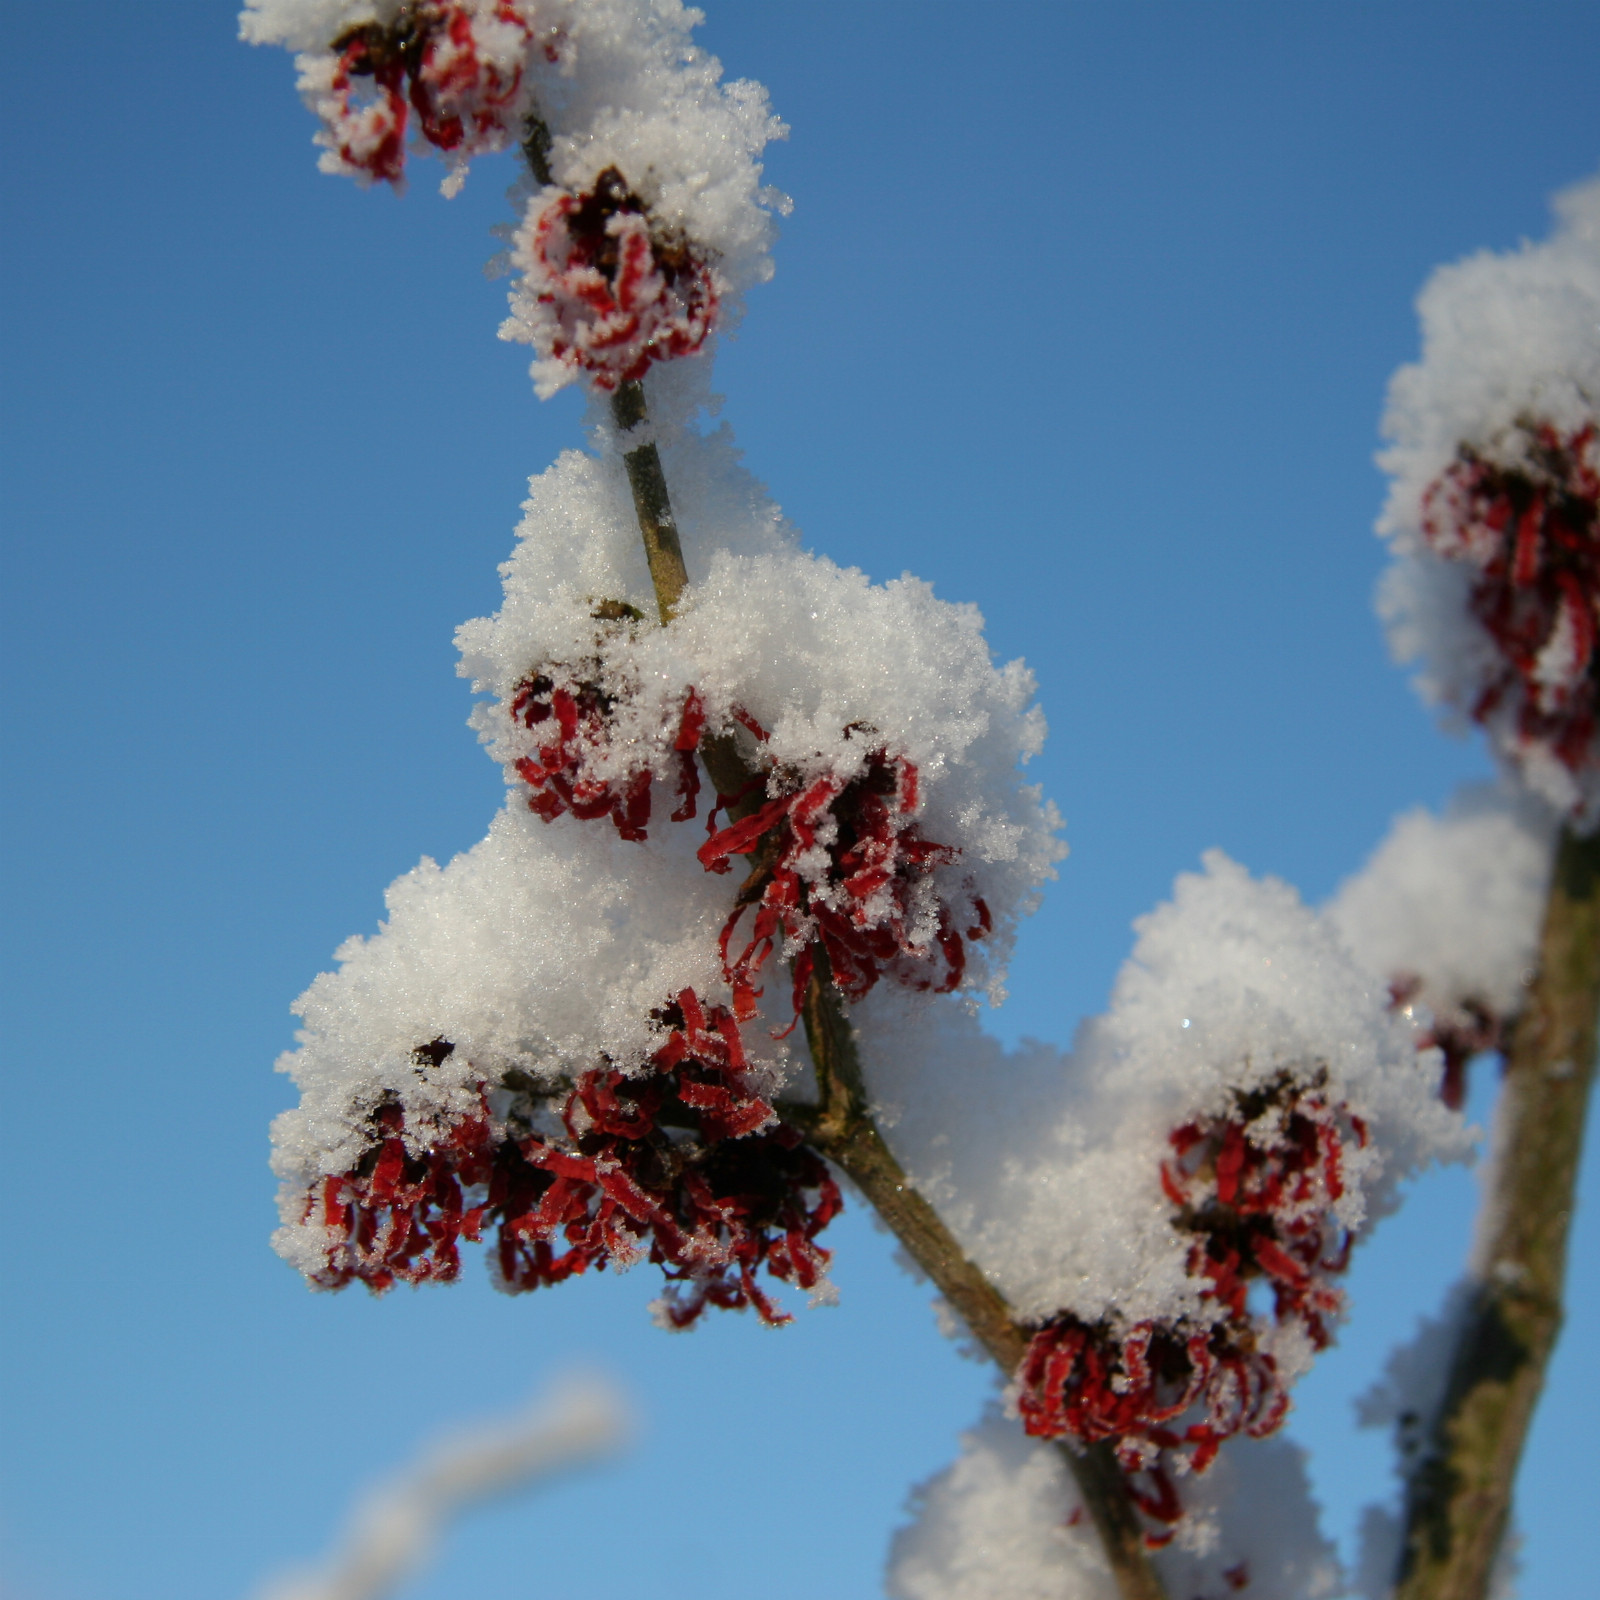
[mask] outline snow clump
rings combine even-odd
[[[350,941],[300,1002],[301,1047],[283,1061],[303,1097],[274,1127],[283,1219],[277,1248],[319,1286],[452,1278],[459,1244],[497,1227],[496,1281],[515,1289],[651,1254],[679,1284],[661,1314],[681,1325],[707,1304],[749,1306],[782,1321],[752,1284],[756,1265],[818,1294],[827,1256],[809,1241],[838,1207],[831,1177],[773,1111],[774,1097],[809,1067],[794,1022],[819,947],[847,1001],[884,987],[999,997],[1010,939],[1061,855],[1055,814],[1019,771],[1044,737],[1026,669],[992,664],[974,608],[946,604],[909,576],[883,585],[810,554],[739,465],[725,432],[703,436],[690,425],[704,390],[654,373],[655,433],[673,490],[692,582],[669,625],[645,624],[652,597],[615,428],[598,428],[599,454],[567,453],[534,482],[500,613],[462,626],[463,670],[488,697],[473,717],[510,790],[486,840],[442,868],[428,861],[394,885],[378,935]],[[706,793],[696,762],[712,740],[732,749],[747,780],[740,795]]]
[[[1028,1437],[1017,1423],[992,1410],[963,1440],[958,1460],[913,1493],[913,1522],[895,1534],[885,1587],[892,1600],[1116,1600],[1118,1591],[1065,1461],[1057,1448]],[[1153,1556],[1155,1567],[1171,1595],[1243,1596],[1243,1600],[1331,1600],[1345,1591],[1335,1547],[1321,1533],[1301,1449],[1281,1438],[1258,1443],[1240,1440],[1225,1447],[1212,1470],[1189,1491],[1190,1513],[1179,1539]]]
[[[1206,1471],[1227,1439],[1270,1434],[1284,1421],[1290,1387],[1330,1339],[1344,1308],[1338,1281],[1352,1245],[1395,1203],[1398,1181],[1425,1163],[1468,1153],[1460,1122],[1434,1098],[1438,1056],[1417,1050],[1413,1023],[1390,1012],[1386,990],[1347,954],[1333,930],[1280,881],[1257,881],[1217,852],[1201,873],[1179,877],[1173,901],[1138,922],[1139,940],[1115,987],[1109,1013],[1084,1025],[1070,1055],[1033,1043],[1007,1055],[963,1018],[877,994],[860,1007],[869,1080],[892,1147],[911,1177],[1034,1336],[1013,1395],[1029,1433],[1114,1442],[1136,1504],[1168,1538],[1187,1515],[1177,1480]]]
[[[1424,345],[1420,362],[1400,368],[1391,383],[1383,430],[1392,442],[1379,458],[1392,483],[1378,530],[1390,543],[1395,559],[1378,600],[1398,659],[1422,661],[1418,684],[1426,697],[1484,725],[1496,754],[1530,789],[1589,829],[1600,819],[1600,653],[1596,649],[1600,596],[1600,179],[1591,179],[1556,197],[1557,229],[1548,240],[1501,255],[1484,252],[1436,271],[1418,299]]]
[[[1441,816],[1419,807],[1400,816],[1362,870],[1344,882],[1325,914],[1365,970],[1389,986],[1393,1006],[1415,1016],[1422,1030],[1419,1045],[1437,1045],[1444,1057],[1443,1098],[1454,1108],[1464,1103],[1466,1065],[1473,1055],[1499,1048],[1520,1007],[1537,960],[1541,919],[1550,876],[1557,819],[1545,802],[1504,785],[1468,787],[1457,794]]]

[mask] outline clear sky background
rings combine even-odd
[[[992,1384],[937,1333],[928,1300],[857,1208],[831,1231],[844,1303],[775,1333],[729,1315],[678,1338],[648,1325],[649,1271],[508,1301],[471,1264],[455,1289],[313,1297],[274,1255],[265,1125],[292,1092],[270,1065],[293,1038],[287,1007],[348,934],[374,928],[384,887],[425,853],[443,860],[482,837],[503,785],[469,731],[450,640],[456,622],[492,610],[527,477],[582,438],[577,397],[535,402],[521,349],[495,341],[504,288],[482,277],[508,174],[483,165],[449,204],[426,163],[404,201],[319,175],[286,55],[237,45],[228,3],[5,3],[4,320],[7,979],[3,1158],[6,1334],[3,1593],[21,1600],[241,1600],[266,1573],[323,1550],[352,1493],[436,1428],[518,1402],[557,1366],[582,1357],[619,1372],[638,1398],[645,1435],[625,1465],[469,1520],[414,1597],[580,1595],[586,1600],[867,1600],[910,1486],[947,1463]],[[1488,770],[1480,745],[1443,737],[1387,659],[1369,599],[1378,572],[1376,422],[1388,373],[1417,350],[1412,298],[1434,264],[1545,232],[1547,195],[1600,164],[1600,9],[1590,4],[821,4],[720,0],[701,36],[733,74],[763,79],[794,132],[768,171],[796,200],[768,285],[719,359],[719,386],[749,462],[818,549],[885,579],[908,568],[985,612],[995,653],[1034,666],[1052,733],[1038,773],[1065,813],[1073,856],[1024,939],[998,1032],[1064,1041],[1103,1001],[1138,916],[1212,845],[1321,899],[1366,857],[1395,813]],[[1352,1325],[1303,1390],[1294,1423],[1336,1533],[1389,1484],[1387,1440],[1355,1432],[1349,1403],[1460,1269],[1475,1195],[1470,1177],[1432,1178],[1357,1260]],[[1575,1234],[1572,1310],[1519,1488],[1527,1600],[1567,1600],[1592,1582],[1600,1346],[1600,1172],[1591,1158]]]

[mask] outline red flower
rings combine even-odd
[[[1548,750],[1573,773],[1594,763],[1600,661],[1595,648],[1600,599],[1600,453],[1595,424],[1566,435],[1547,425],[1524,424],[1515,440],[1521,460],[1512,466],[1489,460],[1468,446],[1422,497],[1422,532],[1436,554],[1476,568],[1470,602],[1472,612],[1499,650],[1500,664],[1480,687],[1469,713],[1482,723],[1502,707],[1509,708],[1519,743]]]
[[[533,1289],[606,1264],[629,1265],[647,1254],[671,1279],[665,1314],[676,1327],[689,1326],[708,1305],[753,1308],[770,1325],[789,1320],[756,1282],[757,1269],[809,1291],[821,1280],[831,1255],[814,1240],[841,1207],[839,1190],[827,1168],[745,1083],[746,1063],[734,1018],[724,1007],[707,1008],[687,989],[661,1016],[668,1033],[645,1073],[629,1077],[607,1067],[587,1071],[564,1101],[561,1135],[493,1128],[486,1112],[431,1134],[419,1154],[407,1148],[405,1115],[398,1103],[381,1106],[373,1118],[373,1141],[355,1169],[323,1180],[306,1199],[305,1221],[319,1221],[333,1232],[318,1284],[334,1289],[358,1279],[379,1292],[398,1281],[450,1280],[459,1273],[458,1239],[478,1239],[486,1223],[497,1227],[494,1255],[499,1283],[510,1292]],[[420,1050],[418,1059],[443,1060],[454,1047],[442,1039]]]
[[[512,769],[533,791],[527,805],[547,823],[568,812],[585,821],[609,816],[623,839],[644,841],[652,810],[652,771],[648,765],[637,766],[620,778],[596,776],[597,759],[610,751],[612,701],[596,681],[578,678],[571,669],[553,668],[525,679],[514,691],[509,711],[513,721],[528,729],[541,728],[544,736],[535,754],[514,760]],[[678,771],[676,792],[679,803],[672,820],[689,820],[695,813],[700,783],[695,753],[704,723],[704,710],[695,689],[687,689],[672,747]]]
[[[1186,1124],[1169,1135],[1174,1159],[1161,1165],[1161,1181],[1180,1229],[1193,1236],[1186,1267],[1217,1319],[1205,1326],[1144,1321],[1121,1333],[1063,1312],[1035,1333],[1018,1374],[1020,1412],[1028,1433],[1047,1438],[1067,1433],[1085,1442],[1113,1439],[1136,1502],[1158,1524],[1173,1524],[1183,1513],[1166,1461],[1181,1452],[1193,1472],[1205,1471],[1226,1439],[1241,1433],[1259,1438],[1279,1428],[1289,1400],[1273,1357],[1264,1350],[1247,1302],[1252,1281],[1271,1284],[1277,1323],[1297,1323],[1317,1350],[1325,1347],[1344,1298],[1328,1281],[1346,1268],[1351,1240],[1330,1212],[1344,1191],[1347,1142],[1366,1143],[1362,1120],[1329,1105],[1319,1080],[1303,1084],[1282,1073],[1260,1089],[1236,1096],[1231,1114]],[[1148,1535],[1151,1544],[1165,1543],[1171,1532]]]
[[[1145,1321],[1119,1336],[1103,1324],[1089,1325],[1065,1312],[1034,1334],[1019,1370],[1019,1410],[1027,1433],[1046,1438],[1068,1434],[1085,1443],[1113,1440],[1133,1499],[1144,1513],[1167,1530],[1146,1535],[1153,1548],[1166,1543],[1183,1510],[1166,1458],[1176,1451],[1186,1455],[1192,1471],[1205,1471],[1226,1439],[1241,1433],[1260,1438],[1280,1427],[1288,1405],[1271,1356],[1257,1349],[1251,1330],[1226,1324],[1207,1332],[1190,1332]]]
[[[533,30],[514,0],[500,0],[491,8],[440,1],[402,5],[391,23],[370,22],[351,28],[333,41],[332,104],[323,108],[333,146],[345,165],[374,179],[398,184],[403,175],[405,135],[411,110],[415,110],[423,138],[440,150],[466,155],[516,142],[523,136],[516,104],[524,80],[519,50],[516,64],[486,59],[475,24],[482,21],[527,42]],[[545,54],[553,59],[554,36],[545,41]]]
[[[784,776],[772,771],[764,779],[768,799],[740,820],[712,834],[698,855],[710,871],[727,872],[733,855],[752,857],[753,867],[721,935],[724,971],[733,991],[735,1012],[743,1021],[755,1012],[756,980],[782,938],[802,947],[793,971],[796,1012],[813,970],[812,941],[822,942],[836,984],[851,999],[860,999],[886,974],[913,988],[944,992],[954,989],[965,971],[965,939],[978,940],[991,930],[989,912],[981,898],[972,900],[972,926],[958,930],[951,909],[933,895],[932,872],[958,858],[957,849],[924,839],[912,820],[917,807],[918,773],[913,762],[880,749],[871,754],[862,775],[845,782],[829,774],[773,795]],[[735,935],[747,910],[754,913],[745,947],[734,952]]]
[[[526,277],[544,322],[540,340],[553,360],[588,373],[597,388],[607,391],[641,378],[653,363],[698,352],[715,324],[719,299],[711,267],[686,239],[655,224],[618,169],[611,167],[598,174],[591,189],[579,194],[558,193],[548,200],[532,226]]]

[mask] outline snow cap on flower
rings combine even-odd
[[[1052,815],[1016,770],[1042,735],[1025,670],[992,666],[975,611],[942,603],[912,579],[881,587],[801,552],[777,513],[738,469],[725,435],[703,438],[680,424],[697,390],[665,387],[656,425],[692,570],[705,572],[666,628],[643,623],[651,595],[620,457],[567,454],[536,482],[500,613],[461,629],[464,666],[495,697],[475,718],[512,791],[487,840],[441,870],[428,861],[390,890],[389,919],[374,939],[351,941],[299,1004],[302,1047],[284,1060],[303,1098],[274,1128],[284,1221],[278,1249],[323,1286],[454,1277],[457,1242],[498,1227],[498,1281],[519,1289],[649,1252],[679,1285],[662,1310],[677,1325],[708,1305],[753,1305],[766,1320],[782,1320],[752,1280],[756,1268],[820,1294],[827,1253],[812,1242],[838,1205],[825,1170],[775,1118],[771,1099],[795,1071],[794,1006],[785,961],[802,965],[820,938],[848,999],[886,977],[919,989],[998,985],[1008,935],[1057,857]],[[709,736],[742,740],[760,800],[719,828],[695,767],[696,745]],[[749,930],[728,859],[764,848],[777,896]]]
[[[476,1112],[480,1085],[496,1088],[514,1074],[551,1085],[603,1060],[637,1070],[660,1041],[651,1013],[684,987],[714,990],[720,978],[715,944],[723,907],[691,852],[624,846],[609,828],[545,827],[523,807],[510,805],[495,818],[487,839],[441,868],[426,859],[387,891],[387,919],[373,937],[349,939],[337,952],[338,970],[320,975],[294,1007],[304,1022],[299,1047],[279,1063],[301,1089],[301,1103],[275,1123],[275,1168],[287,1182],[302,1185],[350,1166],[368,1142],[370,1116],[384,1102],[399,1105],[413,1128],[451,1122]],[[440,1060],[429,1059],[426,1048],[439,1039],[453,1046]]]
[[[1379,527],[1397,557],[1379,594],[1396,656],[1423,663],[1418,682],[1426,696],[1484,724],[1498,754],[1532,790],[1589,826],[1600,816],[1600,654],[1596,650],[1600,594],[1600,179],[1591,179],[1556,197],[1558,227],[1548,240],[1501,255],[1484,252],[1437,271],[1419,296],[1423,357],[1394,375],[1383,427],[1391,443],[1379,459],[1393,482]]]
[[[857,1011],[872,1088],[897,1157],[1023,1319],[1042,1321],[1066,1309],[1087,1323],[1214,1318],[1221,1313],[1187,1269],[1192,1236],[1174,1223],[1175,1206],[1161,1179],[1175,1131],[1229,1115],[1240,1098],[1282,1082],[1319,1083],[1322,1098],[1361,1119],[1367,1139],[1345,1151],[1344,1191],[1328,1205],[1330,1219],[1360,1235],[1392,1205],[1398,1180],[1424,1163],[1466,1155],[1460,1125],[1432,1097],[1436,1066],[1417,1060],[1412,1025],[1388,1013],[1386,986],[1358,966],[1333,932],[1280,880],[1254,878],[1219,852],[1210,852],[1201,873],[1180,875],[1172,900],[1137,921],[1138,940],[1114,987],[1110,1010],[1083,1025],[1071,1053],[1031,1041],[1008,1053],[947,1007],[915,1008],[893,993],[874,993]]]
[[[1399,816],[1362,870],[1344,882],[1324,913],[1361,964],[1374,978],[1391,985],[1399,1003],[1427,1007],[1430,1022],[1460,1028],[1486,1017],[1507,1021],[1519,1010],[1528,976],[1537,958],[1541,916],[1553,858],[1556,817],[1545,804],[1503,785],[1463,788],[1440,816],[1420,807]]]
[[[875,993],[858,1008],[871,1092],[899,1160],[1034,1336],[1015,1380],[1015,1402],[1030,1434],[1112,1442],[1154,1545],[1184,1534],[1190,1510],[1189,1476],[1205,1474],[1229,1439],[1265,1437],[1283,1423],[1290,1387],[1329,1340],[1343,1308],[1338,1282],[1351,1246],[1392,1203],[1397,1180],[1426,1160],[1466,1154],[1459,1123],[1432,1095],[1438,1058],[1418,1055],[1411,1023],[1390,1013],[1386,988],[1359,968],[1329,928],[1280,881],[1257,881],[1216,852],[1202,874],[1181,876],[1172,902],[1139,921],[1139,942],[1118,980],[1109,1013],[1085,1025],[1070,1056],[1031,1042],[1008,1056],[958,1016]]]
[[[739,469],[726,437],[674,428],[668,402],[658,434],[692,581],[670,626],[631,621],[655,610],[622,462],[609,449],[598,459],[570,452],[534,482],[516,553],[505,567],[505,601],[498,615],[464,625],[458,635],[465,673],[494,698],[474,719],[511,783],[538,809],[550,803],[522,785],[565,757],[546,718],[528,722],[530,684],[591,684],[589,704],[606,706],[604,720],[572,742],[589,793],[621,793],[643,771],[665,788],[648,825],[652,840],[674,828],[705,845],[705,830],[666,815],[688,804],[680,780],[686,713],[703,734],[736,737],[775,801],[828,789],[814,851],[790,857],[799,881],[867,932],[899,918],[910,946],[930,952],[940,943],[941,905],[962,940],[962,986],[997,994],[1010,939],[1061,855],[1055,813],[1020,774],[1044,735],[1030,676],[1021,662],[995,667],[975,608],[943,602],[909,575],[882,585],[803,550],[777,511]],[[894,816],[879,832],[882,881],[847,872],[857,894],[846,901],[830,866],[831,818],[854,794],[892,779],[897,788]],[[930,956],[933,988],[949,973]],[[701,854],[713,875],[727,863]]]
[[[781,1051],[768,1027],[750,1028],[750,1052],[729,1009],[699,997],[721,980],[715,936],[721,905],[707,918],[707,876],[691,852],[637,846],[571,817],[552,830],[515,804],[499,815],[487,841],[441,870],[428,861],[390,889],[388,921],[373,940],[352,940],[300,1001],[301,1047],[280,1064],[301,1087],[301,1103],[274,1123],[274,1167],[282,1181],[277,1250],[319,1288],[453,1280],[460,1270],[459,1245],[494,1233],[490,1255],[495,1281],[509,1292],[533,1289],[606,1264],[621,1269],[649,1255],[671,1280],[660,1314],[673,1326],[689,1326],[707,1306],[752,1307],[769,1324],[788,1320],[756,1280],[758,1268],[826,1299],[828,1252],[813,1241],[839,1209],[839,1193],[825,1167],[776,1117],[768,1097],[781,1078]]]
[[[1016,1422],[993,1410],[963,1438],[958,1460],[912,1494],[913,1523],[896,1532],[885,1586],[892,1600],[1114,1600],[1119,1592],[1066,1463],[1056,1447],[1028,1438]],[[1172,1596],[1239,1596],[1241,1600],[1330,1600],[1343,1592],[1343,1577],[1334,1546],[1321,1532],[1301,1449],[1281,1438],[1228,1444],[1211,1472],[1186,1489],[1191,1511],[1178,1538],[1152,1560]]]

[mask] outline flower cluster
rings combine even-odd
[[[1510,722],[1520,749],[1545,751],[1575,775],[1600,760],[1595,744],[1600,665],[1595,648],[1600,596],[1600,444],[1594,424],[1569,432],[1525,422],[1514,429],[1492,456],[1468,446],[1423,495],[1421,529],[1434,553],[1473,569],[1469,609],[1496,648],[1496,666],[1483,680],[1469,714],[1482,723],[1500,714]]]
[[[580,377],[602,392],[639,378],[655,363],[696,353],[743,290],[771,276],[772,211],[786,206],[782,196],[762,185],[759,154],[783,130],[758,85],[721,83],[721,67],[691,41],[700,14],[687,7],[621,0],[247,0],[240,31],[253,42],[284,44],[297,51],[300,91],[319,121],[322,170],[401,187],[408,151],[434,150],[448,161],[445,194],[457,193],[472,157],[520,148],[533,182],[509,255],[518,275],[503,336],[535,346],[534,379],[543,396]]]
[[[307,1197],[305,1218],[326,1230],[326,1265],[312,1280],[328,1289],[359,1280],[378,1292],[397,1282],[452,1281],[459,1272],[458,1242],[497,1227],[493,1257],[500,1286],[514,1292],[552,1284],[592,1267],[627,1266],[647,1256],[674,1282],[662,1309],[669,1324],[686,1328],[709,1304],[734,1310],[749,1305],[770,1325],[789,1320],[755,1281],[758,1268],[810,1292],[822,1284],[830,1254],[814,1241],[842,1204],[837,1186],[825,1166],[750,1088],[738,1029],[726,1008],[705,1006],[686,989],[658,1016],[666,1037],[642,1074],[629,1076],[607,1067],[588,1070],[565,1098],[557,1129],[537,1130],[533,1104],[493,1118],[485,1091],[479,1113],[445,1126],[410,1127],[399,1103],[382,1103],[373,1114],[370,1144],[353,1169],[324,1178]],[[444,1061],[455,1047],[442,1038],[418,1049],[419,1068]]]
[[[725,973],[734,995],[734,1011],[742,1020],[755,1012],[756,978],[782,939],[796,952],[793,975],[796,1011],[813,972],[817,945],[825,952],[833,983],[850,999],[861,999],[887,973],[910,988],[949,993],[960,982],[965,966],[964,939],[979,939],[990,931],[991,919],[982,898],[973,897],[972,926],[958,929],[951,908],[936,894],[932,872],[957,860],[957,849],[922,838],[914,820],[918,807],[918,768],[910,761],[880,748],[872,750],[860,775],[845,781],[832,772],[791,786],[776,771],[766,774],[764,798],[741,819],[711,834],[698,857],[711,871],[728,872],[732,855],[748,856],[753,866],[720,936]],[[745,947],[733,953],[738,927],[749,910],[754,913]],[[766,733],[747,719],[760,740]]]
[[[775,953],[793,957],[793,1005],[797,1014],[822,952],[831,981],[851,1000],[860,1000],[886,975],[912,989],[946,994],[960,983],[966,968],[966,943],[992,932],[992,918],[983,898],[969,891],[962,916],[939,893],[933,873],[959,860],[959,849],[924,838],[915,820],[921,810],[918,766],[875,745],[852,777],[831,769],[809,778],[775,763],[753,762],[751,779],[738,796],[718,795],[697,857],[706,870],[726,875],[735,856],[747,857],[751,867],[720,933],[722,969],[740,1023],[756,1016],[760,975]],[[522,680],[509,697],[509,767],[531,790],[528,807],[547,822],[567,813],[586,821],[608,816],[623,839],[644,841],[651,818],[653,784],[667,738],[676,775],[674,822],[694,817],[700,785],[695,754],[707,729],[707,707],[692,686],[666,701],[672,713],[652,741],[634,725],[654,716],[627,680],[627,670],[596,656],[577,666],[548,666]],[[759,753],[770,736],[751,714],[735,707],[730,720],[754,735]],[[624,621],[615,603],[600,610],[602,627]],[[537,742],[529,753],[517,753],[520,733],[532,733]],[[725,807],[734,819],[718,829],[717,816]],[[845,742],[856,742],[867,730],[851,728]]]
[[[1231,1328],[1194,1332],[1141,1323],[1119,1336],[1103,1325],[1090,1326],[1065,1313],[1034,1336],[1019,1372],[1019,1408],[1027,1433],[1040,1438],[1068,1434],[1085,1443],[1113,1440],[1135,1504],[1163,1530],[1146,1534],[1153,1549],[1167,1542],[1184,1511],[1165,1457],[1172,1451],[1185,1451],[1192,1471],[1205,1471],[1226,1439],[1242,1433],[1257,1439],[1277,1430],[1288,1405],[1271,1357],[1248,1342],[1236,1342]],[[1202,1419],[1178,1428],[1181,1418],[1193,1408],[1203,1407]]]
[[[644,841],[652,813],[653,768],[638,749],[629,752],[633,758],[620,774],[604,768],[615,767],[618,754],[612,738],[612,698],[599,680],[597,662],[591,676],[580,676],[572,670],[550,667],[523,680],[512,697],[509,709],[513,724],[537,735],[536,749],[513,759],[511,769],[532,791],[527,806],[547,823],[568,812],[583,821],[609,816],[622,839]],[[704,724],[704,709],[695,689],[687,689],[672,740],[678,806],[670,815],[675,822],[694,817],[700,785],[695,754]]]
[[[680,232],[656,221],[614,165],[603,170],[582,193],[551,188],[534,208],[518,235],[515,259],[524,272],[524,299],[548,362],[587,375],[594,387],[607,392],[642,377],[653,363],[699,352],[716,323],[719,301],[716,277],[702,253]]]
[[[526,137],[529,110],[524,59],[535,37],[548,60],[558,60],[561,36],[553,30],[538,30],[525,0],[420,0],[399,6],[390,19],[361,22],[336,36],[326,51],[301,57],[301,84],[325,126],[320,139],[329,152],[324,164],[333,170],[398,185],[403,181],[406,135],[413,110],[422,140],[461,163],[476,154],[516,145]]]
[[[1344,1298],[1329,1280],[1347,1265],[1352,1236],[1330,1213],[1345,1191],[1346,1148],[1367,1142],[1363,1120],[1329,1104],[1321,1075],[1300,1082],[1285,1071],[1254,1091],[1236,1093],[1229,1114],[1187,1122],[1168,1136],[1172,1156],[1162,1164],[1161,1181],[1179,1231],[1191,1237],[1186,1265],[1189,1277],[1202,1283],[1203,1321],[1141,1322],[1120,1332],[1105,1321],[1091,1325],[1068,1313],[1053,1318],[1034,1336],[1018,1374],[1020,1412],[1028,1432],[1040,1438],[1068,1434],[1085,1442],[1113,1439],[1136,1501],[1150,1518],[1170,1528],[1183,1514],[1167,1459],[1181,1453],[1190,1472],[1204,1472],[1226,1440],[1239,1434],[1260,1438],[1278,1429],[1287,1413],[1288,1397],[1266,1329],[1247,1305],[1252,1282],[1270,1284],[1278,1330],[1290,1329],[1315,1351],[1326,1347]],[[1171,1532],[1149,1535],[1153,1545]]]

